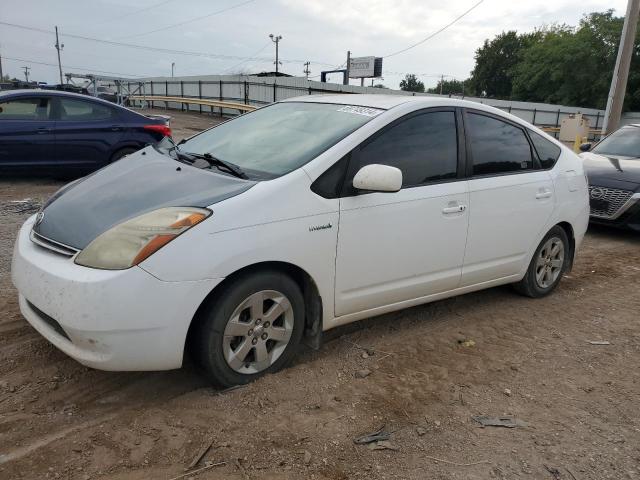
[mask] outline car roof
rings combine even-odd
[[[299,102],[320,103],[343,104],[375,108],[384,109],[390,109],[399,105],[409,103],[414,103],[425,107],[446,105],[472,108],[495,111],[494,108],[480,103],[439,96],[432,96],[422,95],[418,96],[395,94],[316,94],[299,97],[296,97],[283,100],[283,102]]]
[[[113,106],[113,103],[89,95],[63,91],[59,90],[43,89],[17,89],[15,90],[8,90],[0,91],[0,100],[6,97],[17,96],[39,95],[56,96],[89,100],[100,102],[109,105]]]

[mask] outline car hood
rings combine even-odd
[[[148,147],[62,188],[46,203],[34,226],[36,233],[56,242],[81,250],[102,233],[121,222],[159,208],[177,206],[206,207],[239,194],[251,188],[256,182],[235,178],[209,170],[203,170],[179,162],[159,152],[154,147]]]
[[[615,156],[603,155],[590,152],[581,154],[585,170],[589,178],[589,184],[605,186],[617,186],[617,188],[622,188],[634,190],[640,185],[640,159],[633,157]]]

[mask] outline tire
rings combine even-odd
[[[112,156],[110,160],[110,163],[112,163],[123,158],[124,157],[137,151],[138,151],[138,149],[131,147],[127,147],[119,150],[115,152]]]
[[[514,285],[514,289],[523,295],[535,298],[546,296],[556,288],[560,282],[565,271],[570,264],[570,247],[568,238],[566,232],[560,226],[554,226],[541,241],[535,252],[525,275],[522,280]]]
[[[248,383],[265,374],[275,372],[286,366],[297,352],[303,334],[305,313],[304,298],[298,285],[288,276],[276,271],[262,271],[240,276],[214,294],[198,313],[195,328],[189,341],[194,358],[214,384],[224,388]]]

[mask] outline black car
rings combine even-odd
[[[104,100],[114,103],[118,103],[118,97],[117,92],[104,86],[97,86],[95,92],[95,96]]]
[[[640,231],[640,125],[628,125],[619,129],[603,139],[592,148],[590,143],[586,143],[581,146],[583,160],[589,183],[591,211],[590,220],[594,223],[598,223],[627,228]]]
[[[123,157],[149,144],[155,144],[172,133],[164,118],[152,118],[103,100],[83,95],[52,90],[31,90],[0,91],[0,172],[7,173],[50,174],[65,176],[74,176],[87,174]]]

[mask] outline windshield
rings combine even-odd
[[[217,159],[237,166],[251,178],[274,178],[294,170],[305,164],[326,150],[382,112],[378,109],[332,104],[286,102],[268,106],[219,125],[188,140],[180,146],[180,150],[188,154],[200,155],[209,154]]]
[[[592,151],[602,155],[609,155],[633,157],[640,157],[640,128],[631,126],[627,126],[620,129],[613,133],[597,144]]]

